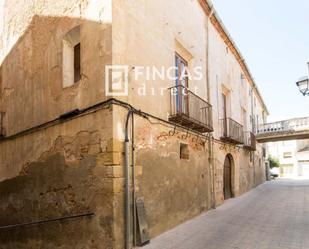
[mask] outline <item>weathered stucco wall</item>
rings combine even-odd
[[[174,132],[174,127],[163,123],[153,118],[147,119],[134,115],[134,139],[135,145],[134,150],[136,177],[136,197],[144,197],[150,236],[152,238],[177,225],[211,208],[212,206],[212,185],[211,170],[209,162],[208,144],[208,140],[200,137],[196,134],[188,133],[184,130],[178,128]],[[218,206],[224,202],[223,185],[224,173],[224,160],[229,153],[233,158],[232,179],[232,194],[236,197],[248,191],[264,181],[265,177],[265,166],[257,164],[262,157],[262,154],[254,157],[253,153],[238,147],[222,143],[217,141],[213,141],[213,150],[215,173],[215,205]],[[123,127],[128,110],[121,107],[114,107],[114,114],[113,127],[115,127],[113,136],[115,140],[123,141],[124,136]],[[189,160],[184,159],[180,159],[180,143],[189,145]],[[115,221],[123,219],[123,205],[120,205],[117,212],[119,215]],[[257,162],[250,162],[250,157]],[[120,237],[124,234],[122,230]],[[124,199],[119,199],[120,203]]]
[[[204,139],[199,138],[194,134],[187,135],[185,131],[178,131],[173,135],[173,127],[156,126],[154,127],[146,121],[140,122],[138,118],[139,125],[136,129],[136,145],[137,149],[136,156],[136,164],[142,166],[142,173],[138,179],[138,196],[144,197],[145,201],[150,229],[150,236],[153,237],[209,209],[211,204],[209,169],[207,146]],[[180,143],[188,144],[189,152],[189,159],[180,159]]]
[[[182,1],[180,5],[178,1],[167,1],[163,0],[151,1],[137,0],[133,1],[117,0],[113,0],[113,33],[112,37],[113,45],[113,64],[129,65],[129,96],[122,99],[138,108],[151,113],[162,118],[166,119],[170,110],[169,93],[166,89],[175,85],[175,81],[165,77],[162,79],[158,77],[147,79],[146,71],[136,79],[134,77],[138,66],[149,67],[153,72],[152,67],[156,67],[159,71],[164,67],[166,76],[166,71],[171,67],[175,66],[175,51],[187,60],[191,69],[197,66],[201,67],[203,74],[203,79],[189,81],[189,87],[193,90],[197,87],[199,95],[206,100],[206,58],[205,60],[206,48],[205,15],[197,1]],[[161,94],[160,87],[166,90]],[[171,75],[174,76],[175,72],[171,69]],[[190,18],[194,15],[194,19]]]
[[[136,190],[136,197],[144,197],[150,236],[152,238],[173,227],[211,208],[211,184],[208,159],[209,155],[206,139],[198,136],[197,134],[187,134],[185,130],[176,129],[175,134],[173,126],[162,123],[158,123],[157,119],[147,119],[134,115],[134,136],[135,146],[134,150],[135,160],[136,182],[135,186]],[[123,135],[123,124],[127,113],[126,109],[119,107],[114,107],[114,139],[122,141]],[[189,152],[189,159],[180,159],[180,144],[188,144]],[[123,205],[119,205],[119,220],[123,219]]]
[[[10,135],[56,118],[60,115],[78,108],[84,108],[106,99],[104,92],[104,64],[111,64],[111,14],[110,1],[93,1],[31,1],[27,2],[17,1],[5,1],[3,34],[1,38],[3,45],[2,56],[3,60],[0,69],[2,77],[0,96],[0,111],[5,112],[4,123],[6,134]],[[62,78],[63,58],[63,40],[66,34],[77,25],[80,25],[81,61],[81,80],[70,87],[63,88]]]
[[[175,81],[156,79],[150,82],[143,76],[137,80],[132,77],[136,66],[152,66],[169,68],[175,65],[175,51],[188,60],[190,69],[196,66],[202,67],[203,79],[189,81],[189,86],[192,90],[197,86],[197,95],[207,100],[206,71],[207,17],[197,1],[184,0],[180,5],[178,1],[113,0],[39,1],[5,1],[4,26],[0,43],[3,47],[0,83],[0,111],[6,112],[4,122],[6,134],[10,135],[56,118],[69,111],[87,107],[106,99],[104,87],[104,66],[111,63],[129,65],[129,95],[121,98],[137,108],[166,120],[170,112],[170,97],[167,91],[161,96],[160,88],[175,86]],[[93,217],[6,230],[0,234],[1,247],[8,248],[123,248],[124,236],[124,201],[123,146],[126,109],[115,106],[111,109],[106,109],[65,122],[61,122],[45,129],[9,140],[0,141],[0,226],[91,211],[95,213]],[[212,183],[207,141],[195,135],[178,130],[173,134],[173,127],[162,123],[155,119],[135,118],[135,135],[136,195],[144,197],[151,238],[211,208]],[[218,140],[222,134],[219,120],[222,116],[221,92],[227,90],[230,94],[229,116],[242,124],[241,107],[248,113],[246,128],[251,128],[250,115],[262,117],[263,109],[259,101],[251,101],[249,94],[251,87],[246,79],[241,80],[242,71],[236,59],[213,26],[209,24],[209,56],[210,102],[213,106],[214,138]],[[264,181],[265,170],[262,155],[262,148],[259,144],[257,152],[249,152],[240,147],[236,147],[214,141],[213,152],[215,175],[215,194],[216,206],[224,202],[223,189],[223,164],[228,153],[233,157],[232,182],[233,193],[236,197]],[[81,25],[81,81],[71,87],[63,88],[62,77],[62,40],[66,33],[77,25]],[[180,159],[180,143],[188,144],[190,159]],[[141,97],[137,89],[145,85],[146,95]]]
[[[115,198],[123,187],[123,180],[117,177],[122,176],[122,169],[120,157],[120,145],[114,142],[112,138],[112,109],[109,107],[100,111],[83,116],[12,140],[4,140],[0,142],[1,179],[0,186],[0,226],[12,225],[87,213],[92,211],[94,216],[71,219],[65,219],[61,221],[2,229],[0,235],[1,248],[115,248],[114,234],[118,227],[114,224],[115,216],[114,210],[117,205]],[[121,241],[116,241],[121,245]]]
[[[113,54],[113,63],[129,65],[130,74],[129,81],[129,96],[122,99],[143,110],[167,120],[170,111],[170,97],[167,91],[160,96],[160,87],[165,88],[175,86],[175,81],[158,79],[154,80],[148,80],[142,76],[137,80],[133,78],[136,66],[151,66],[168,68],[175,65],[175,52],[180,53],[188,62],[191,69],[195,66],[201,66],[204,77],[200,80],[189,80],[189,88],[193,89],[197,87],[197,94],[206,100],[207,96],[206,75],[207,17],[197,1],[184,1],[180,4],[176,1],[130,1],[114,0],[113,5]],[[221,92],[228,93],[228,116],[245,126],[245,131],[252,130],[253,123],[262,122],[265,111],[261,102],[248,79],[244,78],[244,74],[239,63],[226,43],[213,25],[209,22],[209,59],[210,103],[213,107],[213,114],[214,138],[219,140],[222,134],[220,119],[223,117]],[[216,178],[216,201],[219,206],[223,201],[223,165],[228,152],[232,155],[235,163],[233,179],[233,190],[235,196],[242,194],[258,184],[262,183],[265,179],[264,160],[262,153],[262,146],[258,144],[256,152],[249,152],[240,146],[236,147],[214,142],[214,155]],[[158,160],[162,155],[160,150],[149,150],[147,157],[151,161],[151,155]],[[140,96],[141,88],[146,89],[145,96]],[[148,131],[155,138],[154,127]],[[242,109],[246,111],[246,118],[243,117]],[[192,162],[195,167],[200,167],[197,162]],[[182,140],[174,140],[174,146]],[[174,167],[177,168],[178,163],[174,160]],[[165,166],[171,163],[161,161]],[[156,167],[159,173],[160,167]],[[208,159],[205,151],[204,156]],[[171,149],[176,148],[171,145]],[[182,172],[178,170],[178,175]],[[162,225],[161,230],[165,229]]]

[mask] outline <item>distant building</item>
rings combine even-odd
[[[279,159],[280,164],[280,168],[279,172],[281,177],[305,177],[305,178],[309,177],[309,140],[294,140],[290,141],[274,142],[268,144],[268,153],[273,156]]]

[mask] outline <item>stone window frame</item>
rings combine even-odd
[[[62,84],[64,88],[70,87],[78,83],[81,79],[81,74],[82,70],[81,65],[81,52],[80,29],[80,25],[78,25],[73,28],[64,35],[62,42]],[[76,53],[79,53],[79,64],[78,71],[76,71]]]

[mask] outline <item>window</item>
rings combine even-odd
[[[2,92],[2,68],[0,65],[0,96]]]
[[[74,83],[78,82],[81,78],[80,65],[80,43],[78,43],[78,44],[74,46]]]
[[[247,114],[246,110],[242,107],[242,119],[244,131],[247,131]]]
[[[263,154],[263,158],[266,158],[266,149],[265,144],[262,149]]]
[[[5,135],[4,124],[4,117],[5,113],[0,111],[0,137]],[[0,67],[0,96],[2,93],[2,67]]]
[[[180,146],[180,159],[187,159],[188,161],[189,157],[189,148],[188,144],[185,144],[181,143]]]
[[[292,158],[292,152],[284,152],[283,155],[284,158]]]
[[[256,115],[256,127],[258,130],[259,126],[259,115]]]
[[[255,132],[255,124],[256,126],[255,121],[255,116],[254,115],[250,115],[250,123],[252,127],[250,128],[252,128],[252,132]]]
[[[227,117],[227,97],[226,95],[222,93],[221,95],[222,97],[222,107],[223,123],[223,136],[227,136],[227,119],[226,121]]]
[[[63,87],[68,87],[73,85],[78,82],[81,78],[81,65],[80,32],[80,26],[77,26],[68,32],[65,36],[63,40]]]
[[[226,119],[227,117],[227,98],[226,94],[222,93],[221,95],[222,99],[222,115],[223,119]]]
[[[5,113],[4,112],[0,112],[0,137],[3,136],[5,136],[4,123],[4,117]]]
[[[241,83],[244,88],[245,85],[245,76],[242,72],[240,75],[240,77]]]
[[[188,64],[186,60],[181,57],[177,52],[175,55],[176,81],[177,91],[177,93],[176,99],[177,103],[177,112],[180,113],[189,114],[189,101],[187,92],[188,86]]]
[[[184,59],[177,53],[175,55],[176,77],[176,84],[177,86],[180,85],[185,87],[188,88],[188,62]]]

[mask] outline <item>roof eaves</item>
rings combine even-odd
[[[217,29],[221,29],[223,31],[218,30],[218,31],[223,37],[224,42],[228,45],[232,47],[232,49],[231,49],[243,70],[248,79],[251,83],[253,88],[256,92],[262,104],[264,109],[269,116],[269,112],[264,100],[258,88],[246,62],[237,46],[227,30],[218,14],[214,8],[213,4],[208,0],[199,0],[200,3],[207,15],[211,15],[211,21]]]

